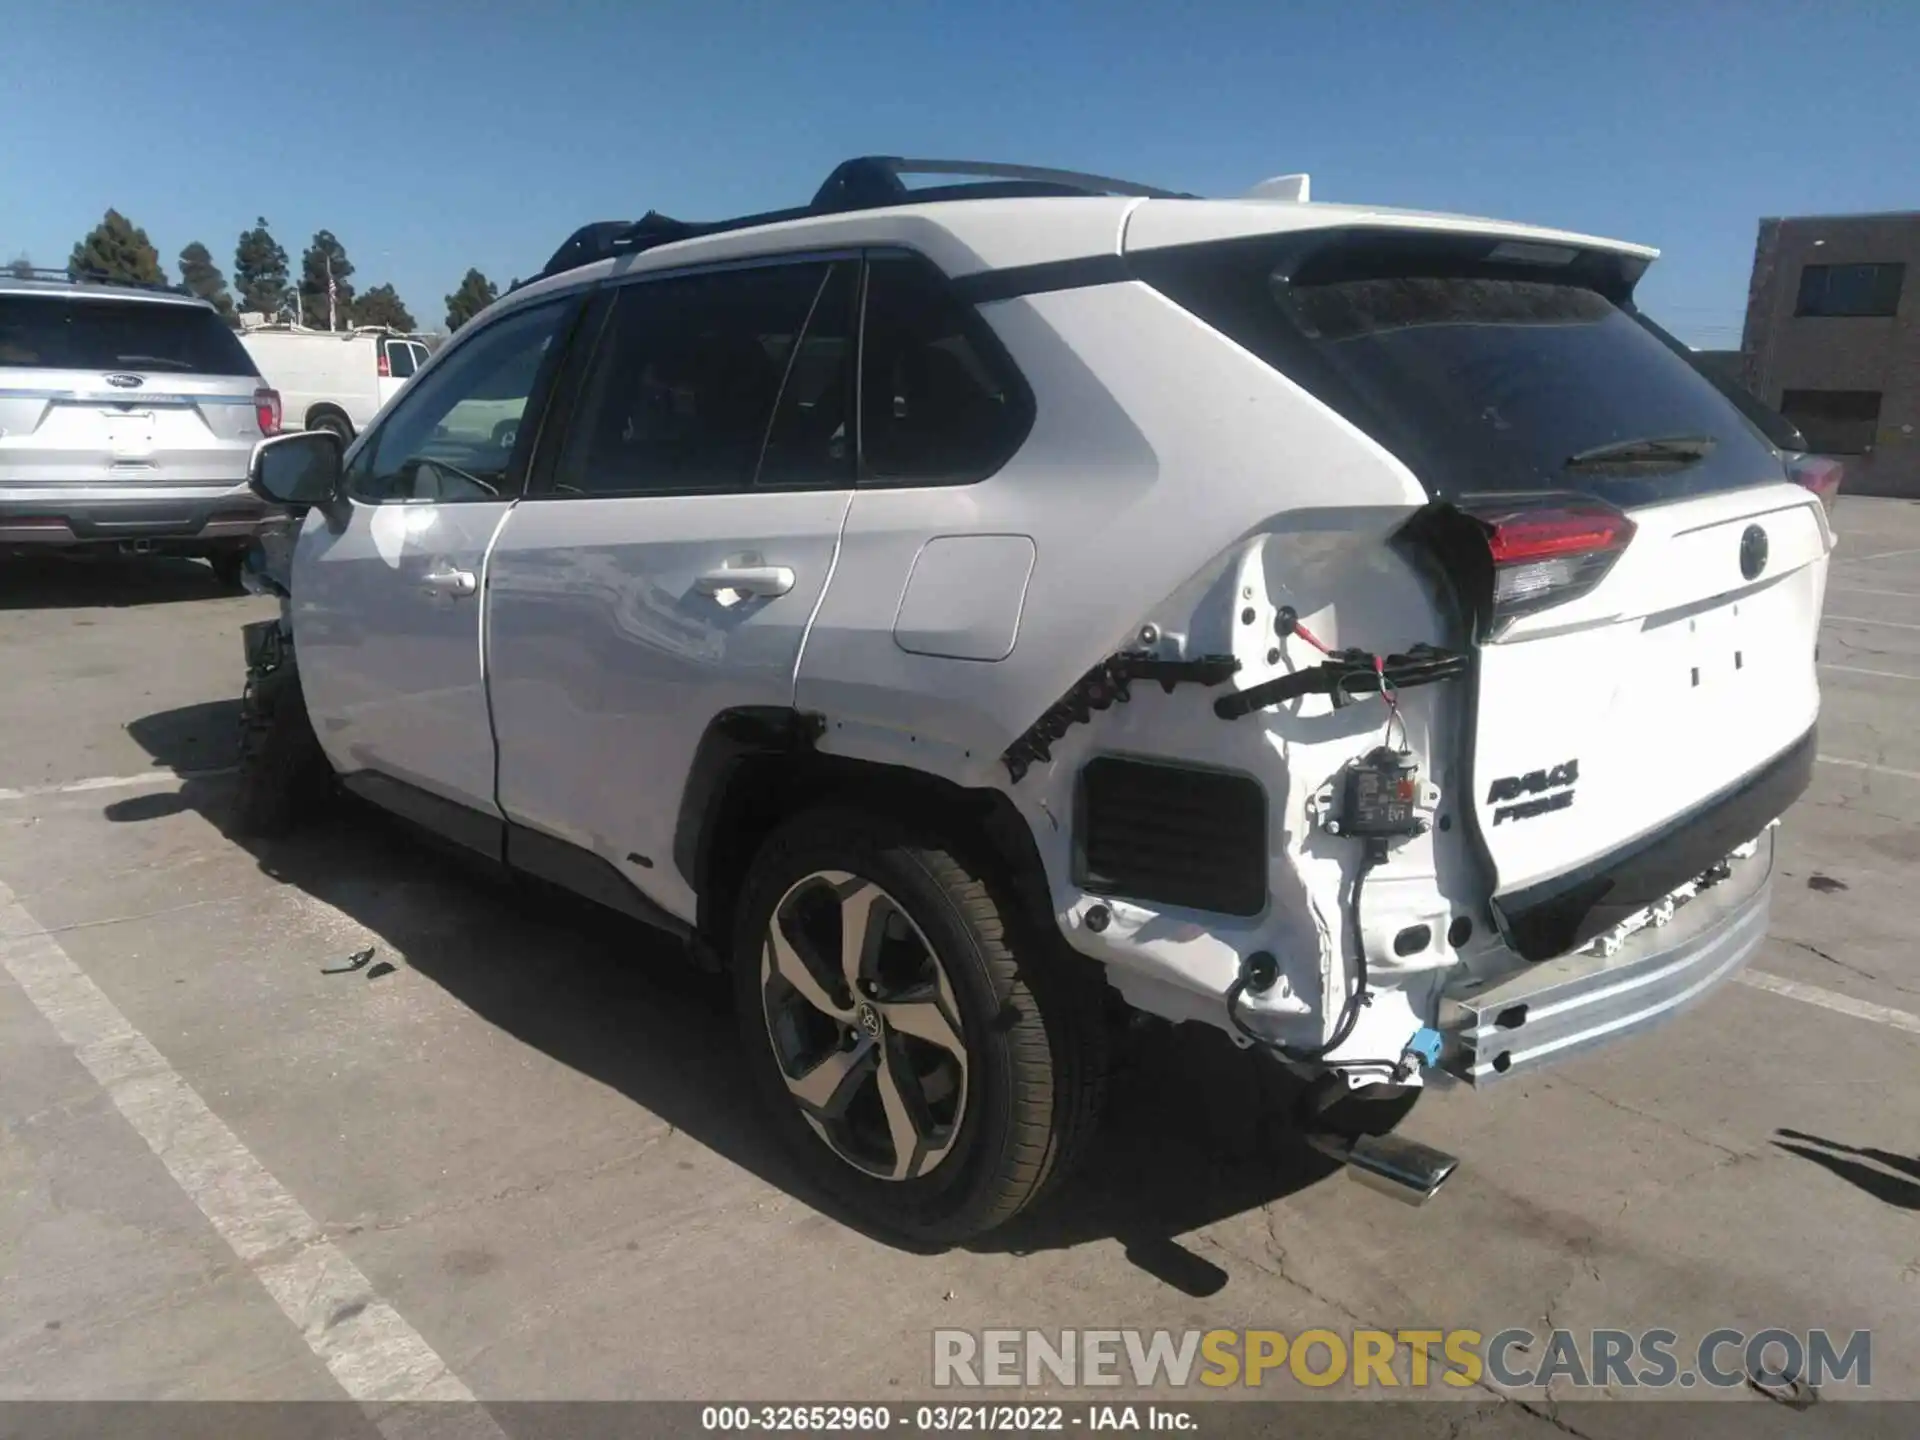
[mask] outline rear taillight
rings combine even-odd
[[[279,433],[282,422],[282,403],[278,392],[272,388],[261,387],[254,392],[254,404],[258,428],[262,436],[271,436]]]
[[[1633,538],[1635,524],[1615,508],[1589,499],[1557,499],[1524,505],[1496,501],[1464,507],[1486,527],[1486,539],[1493,566],[1492,619],[1496,624],[1574,599],[1598,585]]]
[[[383,378],[391,378],[391,371],[389,359],[384,351],[379,351],[377,358],[377,371],[379,376]]]
[[[1844,463],[1838,460],[1802,454],[1788,456],[1786,460],[1788,474],[1792,481],[1815,493],[1830,518],[1844,478]]]

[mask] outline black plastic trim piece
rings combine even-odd
[[[1113,755],[1099,755],[1081,768],[1075,793],[1074,878],[1089,893],[1244,917],[1259,915],[1267,905],[1267,796],[1258,779],[1242,773]]]
[[[440,796],[377,771],[363,770],[340,776],[341,784],[351,793],[407,821],[498,864],[504,860],[504,822],[458,802]]]
[[[612,863],[584,848],[509,821],[505,828],[505,860],[511,869],[559,886],[577,895],[685,940],[691,936],[692,927],[656,904],[635,887]]]
[[[1554,958],[1581,945],[1711,869],[1737,847],[1755,838],[1800,798],[1811,783],[1816,753],[1816,729],[1771,761],[1654,832],[1567,873],[1492,899],[1493,915],[1508,945],[1530,962]]]
[[[1168,694],[1183,682],[1215,687],[1239,671],[1241,662],[1231,655],[1213,655],[1173,661],[1139,653],[1123,652],[1106,658],[1083,676],[1068,692],[1007,748],[1002,757],[1012,781],[1017,784],[1034,762],[1051,760],[1051,745],[1061,739],[1073,725],[1087,723],[1093,713],[1130,700],[1133,681],[1157,681]]]
[[[952,285],[963,300],[978,305],[1033,294],[1127,282],[1135,278],[1126,257],[1119,254],[1103,254],[981,272],[955,279]]]
[[[559,886],[567,891],[685,940],[692,935],[692,927],[655,903],[635,887],[610,861],[571,843],[498,818],[377,771],[359,771],[341,777],[341,784],[352,794],[496,866]]]
[[[716,834],[724,829],[726,819],[719,802],[736,767],[750,757],[810,752],[826,724],[821,716],[784,707],[738,707],[715,715],[700,738],[683,787],[672,851],[673,864],[687,884],[698,893],[706,890]]]

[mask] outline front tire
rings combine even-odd
[[[955,1244],[1007,1223],[1065,1175],[1097,1119],[1104,1092],[1106,1035],[1097,986],[1049,936],[1021,936],[1015,912],[945,836],[913,832],[874,815],[815,811],[790,822],[771,838],[754,861],[742,895],[732,957],[742,1038],[757,1088],[776,1128],[815,1184],[846,1209],[878,1228],[925,1242]]]
[[[243,837],[268,838],[285,834],[324,803],[331,789],[332,773],[308,716],[297,668],[289,661],[266,673],[250,675],[242,698],[238,791],[234,811],[234,829]]]

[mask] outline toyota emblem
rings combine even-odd
[[[1757,524],[1748,525],[1741,538],[1739,552],[1740,567],[1743,577],[1750,581],[1758,578],[1765,569],[1769,558],[1769,542],[1765,530]]]

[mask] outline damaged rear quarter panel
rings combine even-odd
[[[1274,632],[1274,611],[1290,603],[1327,643],[1384,652],[1448,640],[1422,580],[1386,541],[1426,495],[1402,464],[1290,381],[1145,286],[1130,282],[1000,301],[982,308],[1036,392],[1037,420],[1027,444],[1001,472],[974,485],[860,490],[850,510],[833,578],[810,633],[797,678],[797,705],[826,717],[821,750],[937,773],[964,786],[1005,789],[1034,830],[1063,934],[1103,962],[1131,1001],[1155,1013],[1225,1025],[1222,995],[1248,952],[1272,949],[1285,978],[1259,1004],[1294,1042],[1320,1038],[1341,995],[1342,890],[1357,847],[1308,828],[1306,798],[1384,733],[1386,707],[1376,698],[1337,710],[1321,695],[1228,723],[1212,713],[1211,700],[1321,658]],[[1264,914],[1244,919],[1158,909],[1085,893],[1073,879],[1074,784],[1082,763],[1104,752],[1222,767],[1257,776],[1268,790],[1270,898]],[[892,633],[913,561],[929,535],[1027,535],[1036,555],[1016,644],[1003,659],[987,662],[907,654]],[[1381,985],[1407,979],[1417,1009],[1445,952],[1446,893],[1469,894],[1458,828],[1404,845],[1368,883],[1368,931]],[[1131,702],[1092,714],[1015,784],[1000,758],[1009,745],[1098,662],[1138,644],[1143,625],[1157,626],[1162,656],[1236,655],[1242,668],[1221,687],[1134,685]],[[1451,799],[1451,774],[1434,772],[1436,748],[1450,765],[1458,684],[1407,691],[1401,705],[1420,762]],[[1415,1026],[1383,996],[1345,1050],[1393,1054]],[[1392,936],[1417,917],[1435,925],[1435,946],[1403,961],[1392,956]],[[1110,905],[1115,921],[1099,935],[1082,923],[1096,898]]]

